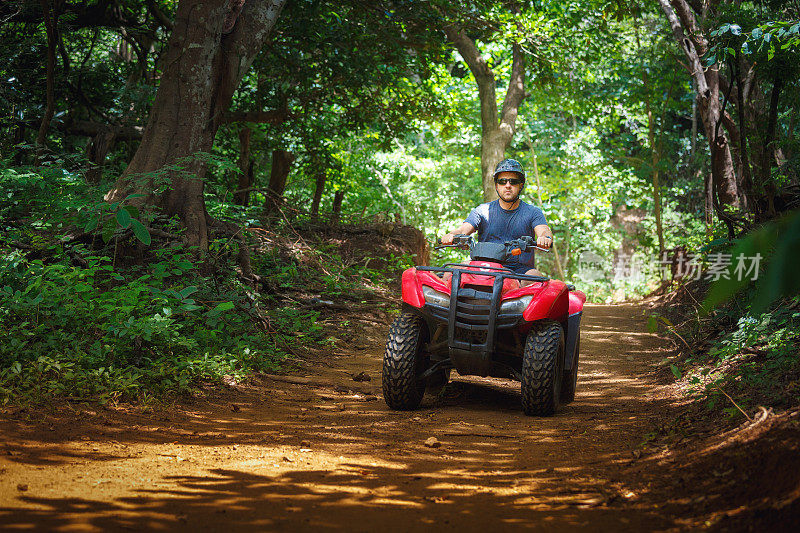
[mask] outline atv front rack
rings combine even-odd
[[[447,264],[442,267],[415,267],[419,271],[452,273],[449,308],[428,304],[434,319],[447,323],[448,333],[447,343],[449,354],[457,369],[469,370],[473,374],[485,375],[491,365],[497,328],[512,328],[518,323],[519,314],[506,315],[499,313],[503,283],[506,278],[536,282],[547,282],[549,277],[518,274],[506,268],[495,268],[458,264]],[[494,277],[490,296],[487,301],[488,291],[481,291],[467,287],[461,287],[461,277],[464,273],[479,276]],[[458,329],[462,334],[457,336]]]

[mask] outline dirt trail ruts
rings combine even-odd
[[[376,328],[354,342],[352,355],[327,359],[327,364],[314,365],[307,379],[269,379],[223,391],[156,414],[118,410],[77,408],[71,416],[68,408],[44,415],[24,410],[3,414],[0,420],[0,529],[75,530],[329,530],[374,531],[512,529],[618,531],[664,530],[679,526],[675,518],[664,513],[653,498],[641,497],[644,489],[626,476],[626,469],[638,456],[644,437],[675,409],[674,398],[654,380],[654,368],[669,352],[662,339],[647,333],[640,306],[633,305],[587,306],[582,332],[579,384],[576,401],[549,418],[532,418],[522,415],[518,382],[457,377],[440,398],[427,398],[421,409],[413,412],[391,412],[380,397],[380,364],[386,327]],[[351,376],[364,370],[372,380],[356,383]],[[424,445],[429,436],[439,440],[438,448]]]

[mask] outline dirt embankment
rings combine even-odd
[[[790,413],[723,436],[673,438],[677,432],[693,427],[680,397],[654,370],[671,353],[661,338],[648,334],[637,305],[591,306],[586,309],[577,399],[552,418],[528,418],[521,413],[518,382],[457,377],[439,398],[427,398],[420,411],[390,412],[380,397],[380,365],[386,325],[375,321],[341,323],[354,332],[345,346],[307,362],[306,371],[289,377],[273,377],[208,393],[178,406],[156,410],[61,407],[46,411],[10,409],[0,414],[0,529],[76,530],[333,530],[373,531],[515,529],[615,531],[640,531],[708,528],[726,530],[781,530],[798,516],[798,425]]]

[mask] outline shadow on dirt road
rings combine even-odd
[[[107,410],[58,411],[37,419],[37,412],[14,412],[0,421],[4,442],[0,457],[0,529],[178,530],[322,530],[347,528],[354,531],[444,529],[641,530],[662,530],[679,526],[680,520],[646,496],[647,487],[625,473],[639,459],[646,436],[675,413],[678,405],[668,389],[655,381],[654,369],[670,352],[662,340],[647,333],[640,308],[634,305],[587,306],[581,344],[582,348],[577,399],[550,418],[527,418],[521,413],[518,382],[456,377],[438,398],[427,398],[421,409],[411,412],[390,412],[380,397],[380,360],[385,329],[372,331],[368,350],[318,364],[307,378],[268,378],[155,414]],[[351,376],[364,370],[371,377],[369,382],[354,382]]]

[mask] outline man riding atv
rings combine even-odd
[[[505,160],[496,167],[495,180],[499,200],[483,204],[473,211],[461,227],[441,239],[443,244],[435,247],[469,250],[469,263],[447,263],[441,267],[417,266],[405,270],[402,277],[402,312],[390,326],[383,362],[382,385],[384,398],[389,408],[405,410],[418,407],[426,390],[436,391],[446,384],[453,368],[461,375],[515,379],[521,383],[521,404],[526,415],[546,416],[554,414],[558,406],[574,400],[577,381],[580,323],[585,295],[570,284],[543,276],[534,267],[533,249],[548,251],[552,243],[552,234],[541,210],[521,202],[518,197],[524,185],[524,171],[517,161]],[[476,243],[468,234],[478,230],[480,241]]]
[[[548,249],[552,246],[553,236],[542,210],[518,199],[525,185],[525,173],[520,163],[513,159],[505,159],[498,164],[494,173],[495,188],[499,198],[491,202],[482,204],[474,209],[460,227],[442,237],[441,244],[452,244],[455,235],[469,235],[478,230],[478,242],[492,242],[501,243],[517,239],[523,236],[535,236],[537,246]],[[535,258],[533,250],[516,256],[502,265],[519,274],[538,276],[542,275],[535,267]],[[522,280],[521,285],[529,285],[532,281]]]

